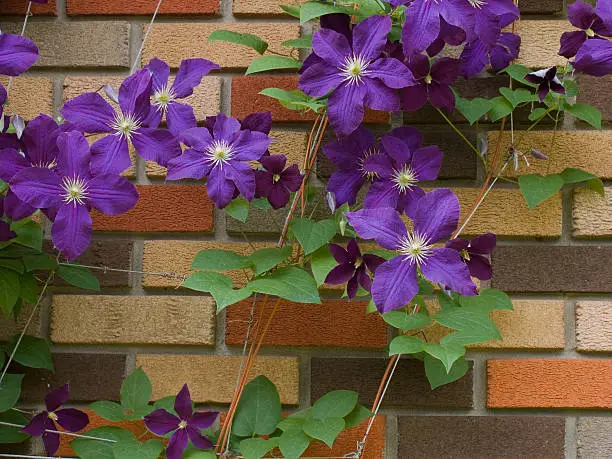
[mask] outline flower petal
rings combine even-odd
[[[75,259],[87,249],[91,240],[92,230],[92,220],[86,207],[82,205],[65,204],[60,207],[52,227],[52,240],[55,246],[69,261]]]
[[[175,399],[174,408],[177,413],[182,420],[188,420],[192,415],[193,411],[192,402],[189,390],[187,384],[184,384]]]
[[[180,421],[178,417],[170,413],[164,409],[157,409],[144,417],[144,422],[147,428],[156,435],[164,435],[178,428]]]
[[[401,308],[411,301],[418,292],[417,273],[416,265],[404,260],[404,256],[397,256],[379,266],[375,275],[371,290],[373,300],[379,312],[384,313]]]
[[[42,438],[46,454],[53,457],[59,448],[60,442],[60,434],[54,432],[50,432],[46,431],[42,436]]]
[[[220,68],[220,66],[208,60],[200,58],[182,60],[172,86],[176,98],[184,98],[193,94],[193,89],[200,84],[202,77],[208,74],[211,70]]]
[[[382,81],[371,78],[365,78],[364,81],[367,92],[365,93],[364,104],[371,109],[385,111],[395,111],[399,110],[399,96],[397,90],[387,87]]]
[[[411,152],[415,150],[420,147],[423,142],[423,136],[420,131],[416,128],[408,126],[400,126],[390,131],[387,135],[392,136],[398,138],[404,142],[408,147]]]
[[[170,67],[167,63],[162,60],[157,58],[152,58],[149,62],[146,67],[149,71],[151,75],[152,83],[152,89],[155,90],[159,89],[166,85],[168,81],[170,73]]]
[[[378,267],[387,260],[377,255],[367,253],[362,256],[363,261],[367,268],[370,272],[375,273]]]
[[[203,450],[208,449],[212,449],[213,443],[205,436],[200,433],[199,429],[195,428],[189,425],[186,429],[189,438],[195,447]]]
[[[56,410],[62,405],[68,401],[70,389],[68,384],[63,384],[65,385],[59,386],[48,393],[44,397],[47,410],[51,412]]]
[[[303,177],[297,164],[292,164],[280,174],[281,176],[280,183],[291,192],[297,191],[301,186],[303,179]]]
[[[488,254],[492,253],[496,246],[496,235],[492,233],[486,233],[472,239],[469,244],[470,250],[471,253],[482,254]]]
[[[87,92],[76,97],[66,102],[60,110],[61,116],[75,127],[73,128],[90,133],[96,133],[113,132],[111,125],[115,117],[115,111],[111,106],[100,94],[92,92]]]
[[[57,139],[60,132],[59,126],[53,118],[47,115],[41,114],[29,122],[23,132],[22,139],[25,149],[26,156],[32,164],[44,167],[50,164],[56,159],[57,153]]]
[[[314,97],[320,97],[324,96],[341,85],[343,78],[338,69],[324,62],[320,62],[309,67],[301,74],[298,84],[298,88],[308,95]]]
[[[486,67],[489,61],[487,54],[489,48],[482,40],[476,39],[465,45],[460,57],[460,66],[461,74],[466,78],[470,77],[479,73]]]
[[[232,159],[243,161],[248,161],[259,160],[269,147],[273,140],[263,133],[255,131],[241,131],[232,143]]]
[[[454,111],[455,103],[455,98],[454,94],[448,85],[438,83],[434,81],[428,87],[428,97],[431,104],[435,107],[440,109],[444,109],[450,112]]]
[[[214,138],[218,140],[222,140],[231,141],[235,133],[237,133],[240,129],[240,122],[236,119],[232,117],[228,117],[222,113],[220,113],[216,116],[216,120],[214,125],[213,132]]]
[[[470,277],[470,273],[468,268],[463,262],[459,253],[455,249],[441,248],[435,248],[432,252],[420,266],[423,273],[428,280],[442,284],[454,291],[462,295],[473,295],[477,294],[477,289]]]
[[[254,171],[248,162],[232,161],[229,165],[224,166],[223,170],[227,179],[231,180],[244,198],[249,202],[253,199],[255,191],[255,180]]]
[[[314,53],[328,63],[336,67],[341,66],[344,62],[346,57],[351,56],[353,52],[349,43],[345,36],[331,29],[322,28],[314,33],[312,41],[312,46]]]
[[[440,8],[437,2],[420,0],[422,1],[414,2],[407,7],[405,13],[405,22],[402,31],[402,41],[405,55],[410,56],[425,50],[438,36],[440,29]]]
[[[142,121],[146,119],[151,107],[150,102],[150,97],[152,85],[152,77],[148,69],[144,68],[125,78],[119,89],[119,104],[123,113],[133,115],[138,119]]]
[[[18,35],[4,33],[0,31],[0,74],[12,76],[17,76],[25,72],[35,63],[38,58],[38,48],[32,41],[22,36]]]
[[[400,90],[400,105],[402,110],[413,111],[418,110],[424,106],[427,101],[427,87],[423,84],[416,85],[404,88]]]
[[[394,185],[394,184],[390,179],[375,181],[369,188],[364,200],[364,208],[382,208],[387,207],[397,209],[399,201],[400,192]]]
[[[0,150],[0,179],[8,182],[15,174],[24,169],[30,167],[30,164],[23,155],[22,155],[16,150],[11,148],[8,148]]]
[[[195,127],[197,128],[192,128],[180,134],[179,138],[182,143],[200,152],[205,150],[210,144],[213,140],[212,136],[210,132],[207,128],[203,127]]]
[[[479,255],[471,255],[470,260],[467,261],[467,265],[471,276],[477,278],[481,280],[490,280],[492,277],[492,269],[491,265],[489,261],[486,257]]]
[[[387,249],[394,250],[398,247],[398,240],[407,235],[406,227],[394,208],[373,208],[371,209],[362,209],[356,212],[345,213],[347,218],[360,237],[367,239],[375,239],[378,244]]]
[[[285,206],[288,202],[290,198],[290,192],[282,183],[278,182],[278,183],[272,185],[270,192],[267,196],[268,200],[271,205],[273,209],[279,209]]]
[[[612,73],[612,42],[601,39],[592,39],[586,41],[579,50],[573,63],[575,70],[590,75],[600,77]]]
[[[196,427],[199,429],[205,429],[211,427],[214,423],[219,414],[218,412],[208,411],[198,411],[200,412],[195,412],[189,420],[189,425]]]
[[[363,105],[367,89],[364,84],[342,84],[329,96],[329,109],[328,114],[331,125],[338,136],[344,136],[348,135],[357,129],[361,123],[365,113]]]
[[[217,207],[221,209],[227,206],[231,201],[233,199],[235,187],[234,182],[226,178],[225,174],[218,168],[213,168],[208,177],[206,190],[208,195]]]
[[[363,157],[374,149],[375,145],[375,137],[369,130],[362,125],[355,130],[349,136],[330,142],[323,146],[323,150],[328,158],[332,161],[337,168],[349,170],[354,170],[359,158]]]
[[[177,102],[171,102],[168,106],[166,115],[168,130],[176,136],[177,136],[186,130],[197,126],[197,121],[193,109],[190,105]]]
[[[279,154],[281,155],[276,155],[262,156],[259,161],[266,170],[274,174],[281,174],[284,170],[287,159],[285,155]]]
[[[410,147],[401,137],[393,135],[387,135],[381,138],[381,144],[385,153],[391,157],[398,165],[403,165],[409,163],[411,159],[413,150]]]
[[[4,200],[5,213],[12,221],[17,221],[32,215],[37,209],[26,202],[18,198],[16,194],[9,189]]]
[[[171,437],[166,450],[166,455],[167,459],[181,459],[188,442],[188,435],[185,429],[178,429]]]
[[[144,159],[153,161],[160,165],[165,167],[171,159],[180,155],[182,151],[178,139],[169,131],[159,129],[141,128],[136,132],[132,138],[132,142],[137,153]]]
[[[85,428],[89,423],[89,418],[87,414],[77,409],[71,408],[65,408],[54,412],[57,416],[57,423],[64,429],[71,432],[77,432]]]
[[[558,54],[567,58],[571,58],[575,56],[582,45],[587,39],[586,34],[582,31],[573,31],[571,32],[565,32],[561,35],[560,42],[560,49]],[[572,5],[568,5],[568,7]]]
[[[350,206],[355,203],[359,191],[365,182],[365,180],[359,172],[355,171],[350,171],[336,170],[331,176],[328,183],[327,188],[328,191],[334,193],[337,207],[348,202]]]
[[[460,207],[458,199],[455,194],[448,189],[437,189],[428,193],[422,198],[418,202],[414,218],[414,228],[420,235],[428,237],[432,243],[448,238],[452,233],[456,229],[460,215]]]
[[[105,214],[114,215],[120,214],[128,211],[136,205],[139,196],[135,186],[124,177],[114,174],[105,174],[93,178],[88,184],[87,195],[88,201],[92,207]]]
[[[397,59],[391,58],[381,58],[371,63],[367,70],[371,78],[376,78],[382,81],[387,86],[391,88],[401,88],[417,84],[409,68]]]
[[[259,112],[250,114],[245,117],[241,122],[241,129],[262,132],[265,134],[269,134],[272,126],[272,117],[270,111],[263,112]]]
[[[48,418],[48,413],[49,412],[45,411],[36,415],[35,415],[27,425],[20,430],[25,433],[31,436],[35,437],[36,436],[42,436],[44,432],[45,428],[46,421]]]
[[[108,135],[91,144],[91,161],[90,168],[93,175],[97,175],[111,173],[119,174],[131,166],[132,162],[130,157],[128,143],[124,137],[113,135]]]
[[[36,208],[46,208],[60,205],[62,201],[61,195],[62,191],[60,177],[54,172],[45,168],[40,168],[33,167],[23,169],[12,178],[9,184],[12,191],[16,194],[18,198]]]
[[[353,263],[355,260],[348,252],[345,248],[337,244],[329,243],[328,246],[330,252],[336,261],[336,262],[340,264]]]
[[[443,160],[443,152],[435,145],[420,148],[413,153],[411,160],[411,165],[419,181],[425,181],[437,179]]]
[[[77,131],[68,131],[60,134],[57,139],[57,144],[59,152],[57,158],[57,171],[63,177],[79,177],[84,178],[89,177],[90,173],[89,169],[91,156],[89,144],[83,134]]]
[[[389,16],[374,15],[369,17],[362,21],[353,28],[353,52],[367,61],[370,61],[377,58],[381,55],[384,48],[387,43],[387,34],[391,31],[392,21]]]
[[[327,275],[324,282],[331,285],[336,285],[343,284],[349,281],[353,276],[355,272],[355,269],[353,265],[348,263],[338,265],[331,270]]]
[[[457,59],[447,58],[442,58],[435,61],[431,68],[430,74],[433,80],[446,85],[453,84],[459,75],[460,63]]]
[[[590,27],[597,17],[596,11],[592,6],[581,1],[577,1],[567,5],[567,16],[570,23],[576,27],[584,30]],[[597,3],[606,3],[605,0],[601,0]]]
[[[193,149],[187,149],[179,156],[170,160],[167,165],[167,180],[178,180],[186,178],[197,179],[203,179],[210,171],[212,164],[203,154]]]
[[[426,194],[423,189],[417,186],[413,186],[400,194],[398,200],[397,209],[399,212],[403,212],[409,217],[413,219],[415,215],[416,210],[419,200]]]
[[[356,295],[359,287],[357,275],[356,274],[350,278],[348,282],[346,287],[347,295],[348,298],[351,299],[355,298]]]

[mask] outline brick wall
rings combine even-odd
[[[471,368],[465,378],[431,392],[421,363],[402,359],[391,385],[365,454],[368,459],[466,457],[611,458],[612,401],[612,191],[611,130],[596,132],[568,119],[558,135],[554,152],[548,151],[546,132],[532,132],[525,142],[531,146],[545,145],[551,159],[538,170],[552,173],[570,165],[601,175],[607,185],[605,198],[579,190],[567,190],[530,212],[518,191],[504,184],[492,192],[465,232],[495,231],[500,237],[499,249],[493,254],[494,276],[490,285],[510,292],[516,311],[498,311],[494,317],[505,338],[503,342],[490,342],[468,352]],[[27,370],[22,397],[26,403],[40,403],[46,384],[71,383],[73,403],[80,406],[97,399],[118,399],[122,377],[141,365],[153,380],[155,398],[174,394],[186,380],[197,403],[227,406],[233,391],[249,305],[239,303],[217,317],[212,299],[176,287],[176,280],[112,272],[99,275],[104,291],[96,297],[62,285],[54,287],[31,331],[53,340],[57,373]],[[239,47],[206,43],[207,35],[219,28],[255,33],[270,41],[272,50],[283,52],[280,42],[299,36],[301,28],[277,7],[294,0],[166,0],[143,53],[145,61],[157,55],[176,68],[182,58],[197,56],[213,59],[224,67],[222,73],[207,77],[191,98],[199,120],[221,109],[239,118],[255,110],[271,110],[275,121],[273,135],[279,139],[271,149],[299,162],[312,118],[285,109],[275,102],[256,93],[265,87],[295,88],[297,78],[292,75],[241,77],[254,53]],[[249,253],[241,231],[260,246],[273,244],[285,212],[253,212],[245,225],[214,209],[200,185],[164,182],[164,168],[139,161],[127,174],[138,184],[141,200],[133,211],[118,217],[94,215],[94,242],[80,262],[134,270],[186,272],[194,254],[203,248],[220,247]],[[56,113],[63,100],[106,83],[115,84],[128,73],[156,1],[150,0],[51,0],[48,5],[36,5],[26,34],[40,46],[41,58],[27,76],[15,79],[9,109],[30,118],[42,111]],[[385,348],[391,336],[381,319],[364,315],[365,303],[343,301],[331,290],[321,306],[282,303],[254,370],[275,382],[288,409],[306,406],[329,390],[341,388],[358,390],[361,403],[371,404],[387,361]],[[428,142],[440,144],[447,154],[440,180],[431,186],[451,186],[465,206],[472,204],[483,174],[476,160],[433,110],[405,115],[406,123],[419,123]],[[529,65],[557,65],[558,36],[570,26],[563,18],[563,0],[521,0],[522,18],[519,29],[524,41],[520,62]],[[612,117],[612,80],[585,77],[579,100],[598,106],[608,122]],[[2,30],[17,31],[25,8],[24,0],[0,0]],[[492,76],[458,84],[464,97],[493,96],[501,78]],[[336,456],[351,452],[364,426],[342,435],[333,451],[314,447],[307,456]],[[472,139],[488,137],[492,145],[498,134],[486,124],[466,131]],[[366,121],[374,125],[402,122],[383,113],[370,112]],[[0,340],[12,335],[22,325],[1,321]],[[318,180],[326,181],[331,165],[322,157],[317,164]],[[40,445],[24,445],[13,450],[38,452]],[[142,424],[131,423],[133,432],[143,433]],[[65,443],[58,454],[72,454]],[[94,416],[96,426],[106,422]],[[233,278],[243,283],[241,272]]]

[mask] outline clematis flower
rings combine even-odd
[[[303,178],[300,172],[298,165],[294,164],[285,169],[285,165],[287,159],[285,155],[271,155],[267,156],[262,156],[259,161],[265,170],[255,170],[255,177],[256,185],[254,197],[260,198],[265,197],[274,209],[280,209],[288,203],[290,197],[290,193],[296,191],[300,188]]]
[[[567,6],[568,18],[571,24],[582,30],[563,33],[560,40],[560,50],[558,54],[567,58],[574,57],[580,48],[587,40],[594,39],[602,39],[602,37],[612,37],[612,22],[607,22],[612,18],[608,18],[604,13],[602,18],[599,14],[604,7],[606,0],[600,0],[595,8],[588,4],[581,1],[577,1]]]
[[[566,91],[563,85],[556,75],[558,67],[554,66],[553,67],[530,73],[525,76],[525,80],[534,84],[538,84],[537,92],[538,92],[539,97],[541,103],[551,90],[552,91],[564,95]]]
[[[0,220],[0,237],[0,242],[5,242],[15,237],[17,235],[12,231],[11,231],[9,223],[3,220]],[[0,219],[4,216],[4,203],[5,199],[0,196]]]
[[[330,122],[338,136],[345,136],[357,129],[364,116],[364,105],[376,110],[393,111],[399,110],[399,98],[395,90],[415,83],[410,70],[397,59],[380,57],[387,43],[387,37],[392,25],[391,18],[387,16],[372,16],[361,22],[352,29],[352,42],[344,35],[327,28],[318,30],[313,36],[313,52],[323,60],[311,65],[302,74],[299,81],[299,88],[310,96],[319,97],[327,95],[331,91],[328,114]]]
[[[407,64],[416,80],[416,85],[403,88],[400,92],[401,96],[401,105],[402,109],[412,111],[422,108],[428,100],[434,107],[450,111],[454,111],[455,101],[455,97],[450,87],[459,75],[459,61],[451,58],[442,58],[437,60],[431,66],[427,56],[419,54],[412,57]]]
[[[217,207],[224,208],[232,199],[236,188],[249,202],[253,199],[255,192],[255,176],[254,171],[248,161],[257,161],[262,157],[273,140],[262,132],[246,130],[242,130],[240,123],[237,119],[220,114],[216,116],[212,136],[207,127],[189,129],[180,135],[181,142],[189,147],[179,156],[168,162],[167,180],[177,180],[186,178],[201,179],[208,176],[207,187],[207,193]]]
[[[46,409],[41,413],[33,417],[29,424],[21,430],[31,436],[41,436],[42,438],[47,455],[53,456],[59,447],[60,441],[60,434],[50,431],[58,430],[58,425],[65,430],[71,432],[78,432],[85,428],[89,423],[89,418],[87,414],[77,409],[71,408],[65,408],[59,409],[61,405],[67,402],[69,397],[69,385],[67,384],[54,389],[45,396],[45,405]]]
[[[119,90],[119,109],[115,110],[100,94],[93,92],[84,93],[66,102],[60,112],[73,128],[88,133],[111,133],[95,142],[91,146],[92,164],[92,174],[119,174],[131,165],[128,143],[132,143],[137,153],[145,159],[154,161],[163,166],[172,158],[178,156],[181,151],[179,143],[173,134],[168,131],[145,127],[145,122],[150,110],[151,76],[147,69],[142,69],[124,80]]]
[[[502,33],[495,44],[489,45],[478,39],[466,44],[460,56],[460,64],[461,73],[466,79],[482,71],[489,63],[495,71],[499,71],[507,67],[513,60],[517,58],[520,50],[521,39],[519,35],[511,33]]]
[[[57,166],[53,169],[38,167],[27,167],[15,174],[9,183],[11,190],[22,200],[37,208],[50,208],[57,212],[51,230],[52,239],[55,247],[63,253],[69,261],[74,259],[86,250],[91,239],[92,231],[92,222],[89,211],[92,207],[103,213],[113,215],[128,211],[136,204],[138,197],[137,189],[127,179],[116,174],[93,175],[90,170],[90,161],[91,157],[89,145],[83,134],[73,131],[60,134],[57,139],[58,152],[57,159]]]
[[[418,203],[413,220],[415,229],[409,232],[394,208],[369,208],[346,214],[348,220],[360,237],[367,239],[373,239],[384,248],[395,251],[399,255],[382,264],[377,268],[372,287],[372,297],[379,312],[384,313],[403,307],[418,293],[418,282],[417,277],[419,270],[429,281],[443,284],[463,295],[476,295],[477,289],[470,277],[469,269],[463,262],[459,253],[455,250],[447,248],[434,248],[433,244],[449,237],[458,224],[460,209],[457,197],[449,189],[438,189],[426,194]]]
[[[208,74],[212,69],[220,69],[219,65],[205,59],[198,58],[182,60],[178,72],[172,84],[168,83],[170,67],[163,61],[154,57],[147,66],[152,75],[152,89],[153,105],[146,123],[150,127],[158,127],[165,114],[169,131],[178,136],[182,131],[196,126],[197,122],[193,109],[190,105],[178,102],[177,99],[183,99],[193,94],[193,89],[200,84],[202,77]]]
[[[332,13],[320,17],[320,28],[330,29],[345,36],[348,42],[351,44],[352,40],[351,19],[348,15],[340,13]],[[300,74],[304,73],[311,65],[324,62],[325,61],[313,52],[305,59],[301,68],[299,71]]]
[[[192,403],[189,390],[186,383],[175,398],[174,408],[178,416],[177,416],[164,409],[157,409],[143,418],[146,426],[149,430],[157,435],[164,435],[173,432],[166,450],[166,455],[167,459],[181,459],[189,439],[197,449],[211,449],[213,445],[211,441],[205,436],[201,434],[201,430],[210,427],[218,416],[218,412],[193,412]]]
[[[427,54],[432,57],[440,53],[446,44],[453,46],[458,46],[466,40],[466,32],[459,27],[449,24],[442,18],[440,18],[440,30],[437,38],[426,49]]]
[[[355,239],[351,239],[348,243],[346,249],[339,245],[335,244],[328,244],[328,247],[333,257],[339,264],[330,271],[326,277],[325,284],[336,285],[347,283],[347,295],[349,299],[353,299],[357,293],[360,284],[364,290],[369,292],[371,289],[372,281],[370,275],[375,273],[378,266],[385,262],[385,259],[373,254],[362,254]]]
[[[35,63],[38,58],[38,48],[32,41],[20,35],[8,34],[0,31],[0,75],[17,76],[25,72]]]
[[[4,104],[6,103],[7,97],[7,92],[4,86],[0,82],[0,132],[4,127],[4,125],[5,121],[3,117],[4,111]]]
[[[459,252],[464,263],[468,266],[471,276],[483,280],[489,280],[492,276],[492,270],[490,262],[487,256],[492,253],[496,246],[496,236],[492,233],[487,233],[469,240],[455,238],[446,242],[445,247],[456,250]]]
[[[590,75],[600,77],[612,73],[612,41],[597,39],[595,40],[587,40],[581,47],[572,63],[576,71]]]

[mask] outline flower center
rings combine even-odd
[[[378,173],[374,171],[369,171],[365,169],[365,162],[368,157],[374,155],[379,154],[379,151],[374,148],[368,150],[364,152],[362,157],[358,159],[359,170],[360,170],[362,175],[366,180],[371,181],[379,177]]]
[[[75,205],[77,204],[84,205],[87,198],[87,194],[88,186],[84,179],[78,176],[74,176],[72,177],[63,177],[62,182],[62,187],[64,191],[62,195],[64,202]]]
[[[595,36],[595,32],[590,28],[589,28],[585,30],[586,35],[591,38]]]
[[[232,150],[233,150],[232,146],[224,140],[215,140],[206,148],[206,152],[216,168],[216,166],[221,166],[226,163],[232,158],[233,154]]]
[[[470,255],[467,249],[463,249],[460,251],[460,255],[462,258],[463,259],[467,261],[470,261]]]
[[[187,427],[187,421],[183,420],[179,423],[178,427],[179,429],[183,429]]]
[[[56,413],[54,412],[49,412],[47,417],[53,421],[57,421],[58,419],[58,417]]]
[[[166,84],[153,93],[153,105],[159,110],[165,112],[167,109],[169,104],[174,101],[175,97],[174,91]]]
[[[399,247],[397,252],[405,256],[404,261],[409,261],[418,265],[424,262],[431,253],[432,248],[427,237],[421,235],[415,232],[416,233],[408,233],[408,235],[401,238],[399,242]]]
[[[415,172],[411,169],[409,165],[405,165],[401,170],[396,170],[392,179],[395,184],[394,186],[401,192],[404,192],[408,189],[415,185],[418,181]]]
[[[281,175],[279,174],[273,174],[273,175],[272,179],[273,183],[277,183],[281,178]]]
[[[57,165],[56,159],[55,158],[48,162],[41,161],[37,163],[32,163],[33,168],[34,167],[37,167],[51,169],[55,168]]]
[[[124,137],[130,140],[134,132],[138,130],[141,126],[141,121],[132,114],[122,114],[116,113],[113,122],[110,127],[116,131],[115,135],[119,135],[120,137]]]
[[[347,56],[343,65],[339,69],[344,78],[343,82],[347,80],[348,84],[362,84],[362,77],[366,76],[370,73],[366,70],[370,63],[360,56],[352,55],[354,56]]]
[[[487,2],[483,0],[468,0],[472,7],[480,9],[485,5],[487,4]]]
[[[358,257],[354,263],[354,268],[357,269],[363,264],[363,261],[361,257]]]
[[[433,78],[429,74],[425,76],[424,80],[426,84],[431,84],[433,82]]]

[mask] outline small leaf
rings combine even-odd
[[[119,422],[125,420],[125,412],[121,405],[111,401],[97,401],[90,404],[89,408],[95,412],[95,413],[103,418],[112,422]]]
[[[239,33],[227,30],[217,30],[212,32],[208,39],[209,42],[214,41],[221,41],[228,42],[245,46],[252,48],[260,54],[264,54],[268,47],[268,43],[256,35],[245,33]]]
[[[27,434],[23,433],[19,427],[15,427],[0,425],[0,444],[11,444],[20,443],[31,437]],[[0,422],[21,425],[25,425],[29,423],[29,420],[21,413],[14,410],[10,410],[0,414]]]
[[[343,418],[339,417],[330,417],[323,419],[319,419],[311,418],[306,420],[304,424],[304,432],[308,435],[322,441],[331,448],[335,440],[345,427],[345,422]]]
[[[335,390],[324,395],[314,403],[312,411],[313,418],[317,419],[338,418],[342,418],[348,415],[356,406],[358,398],[358,394],[354,391],[342,390]]]
[[[513,64],[498,72],[501,73],[505,73],[509,75],[513,79],[520,82],[526,86],[537,87],[537,84],[532,83],[525,80],[525,76],[530,73],[532,73],[531,69],[522,65],[517,64]]]
[[[332,269],[338,265],[337,261],[333,257],[327,245],[325,245],[315,251],[312,255],[310,261],[312,273],[318,287],[319,286],[323,285],[327,276]]]
[[[290,224],[289,228],[303,248],[306,256],[310,254],[330,241],[336,235],[338,228],[336,221],[331,219],[315,222],[305,218],[293,218]]]
[[[41,226],[37,223],[31,220],[26,220],[15,222],[11,225],[11,229],[16,232],[17,236],[10,242],[25,246],[34,249],[38,251],[42,251],[42,242],[43,232]]]
[[[455,361],[464,355],[466,351],[463,346],[455,345],[444,345],[429,342],[424,344],[424,351],[442,362],[447,372],[449,372]]]
[[[311,440],[301,429],[297,430],[286,430],[278,439],[279,448],[283,456],[287,459],[296,459],[300,458],[309,445]]]
[[[82,438],[76,438],[69,443],[76,454],[80,459],[116,459],[112,449],[115,443],[105,441]],[[101,438],[115,441],[116,442],[127,442],[135,440],[134,434],[125,429],[114,427],[100,427],[87,431],[87,435],[91,437]]]
[[[266,439],[260,438],[248,438],[240,442],[240,451],[244,459],[260,459],[266,455],[270,451],[276,447],[278,443],[277,438]]]
[[[251,205],[259,209],[266,211],[270,210],[272,208],[271,205],[267,199],[268,198],[256,198],[251,201]]]
[[[37,254],[24,255],[23,260],[24,264],[27,271],[40,270],[51,270],[57,268],[57,263],[54,258],[45,253],[41,253]]]
[[[317,99],[308,96],[299,90],[288,91],[278,88],[266,88],[259,92],[261,94],[276,99],[286,108],[293,110],[311,110],[317,112],[322,108],[325,107],[325,104],[318,102]]]
[[[283,46],[301,49],[305,49],[312,48],[312,41],[313,35],[304,35],[296,39],[289,40],[282,42],[281,45]]]
[[[234,434],[244,437],[256,435],[268,435],[275,431],[277,425],[281,418],[281,404],[278,392],[274,384],[266,377],[261,375],[249,382],[244,389],[236,410],[236,414],[233,422],[232,429]]]
[[[448,372],[441,361],[429,355],[424,355],[424,362],[425,372],[432,389],[435,389],[441,386],[455,381],[463,377],[469,369],[469,363],[464,359],[460,359],[454,362],[451,368]]]
[[[528,119],[531,121],[535,121],[543,117],[547,112],[548,111],[544,108],[536,108],[529,114]]]
[[[513,110],[513,106],[505,97],[501,96],[497,96],[491,100],[492,106],[488,116],[492,121],[496,121],[510,114]]]
[[[538,96],[530,91],[524,88],[512,89],[507,87],[503,87],[498,90],[511,104],[513,108],[516,108],[519,104],[529,102],[538,102],[539,100]]]
[[[114,455],[115,459],[157,459],[164,447],[163,443],[157,439],[153,439],[149,440],[144,443],[134,439],[125,439],[113,444],[112,451]]]
[[[235,219],[243,223],[247,221],[249,209],[249,203],[245,199],[241,197],[237,197],[228,204],[223,210],[229,215]]]
[[[425,343],[422,339],[415,336],[406,336],[402,335],[394,338],[390,345],[389,351],[389,355],[402,354],[413,354],[418,353],[423,351]]]
[[[427,326],[431,321],[431,319],[427,313],[423,310],[413,314],[405,310],[401,311],[398,310],[389,312],[382,315],[383,320],[394,327],[399,329],[405,332],[409,330],[418,329]]]
[[[577,118],[586,122],[597,129],[601,129],[602,115],[600,111],[594,107],[587,104],[582,103],[578,103],[571,105],[566,103],[564,106],[564,110],[572,114]]]
[[[280,8],[288,14],[294,17],[299,19],[300,15],[300,9],[301,9],[300,5],[280,5]]]
[[[509,296],[501,290],[490,288],[481,289],[479,295],[469,296],[459,296],[458,299],[459,304],[464,307],[473,311],[479,311],[484,313],[488,313],[493,310],[513,310],[513,305]]]
[[[206,249],[198,252],[195,257],[190,267],[191,270],[213,271],[237,270],[252,267],[248,257],[240,255],[232,251],[215,249]]]
[[[298,60],[288,57],[273,55],[266,55],[268,56],[263,56],[252,61],[245,74],[246,75],[274,70],[289,69],[301,69],[302,63]]]
[[[3,267],[14,271],[19,274],[22,274],[24,271],[24,265],[22,261],[18,259],[17,259],[0,258],[0,267]]]
[[[312,277],[303,270],[296,267],[280,268],[267,277],[253,280],[248,283],[247,287],[251,287],[252,291],[266,294],[275,295],[285,299],[299,303],[306,303],[321,304],[321,302],[317,287]]]
[[[337,5],[331,3],[327,3],[315,1],[310,1],[305,3],[301,6],[300,13],[300,25],[304,24],[310,20],[317,18],[324,15],[338,13],[346,13],[349,11],[348,8]]]
[[[61,263],[58,268],[58,275],[68,283],[74,286],[95,291],[100,291],[100,287],[98,279],[86,268],[78,266],[73,266],[69,264],[65,264]]]
[[[152,385],[150,379],[142,369],[143,368],[137,368],[134,372],[127,377],[123,383],[121,388],[120,397],[122,407],[126,410],[134,412],[148,405],[148,403],[152,395]]]
[[[374,414],[368,409],[361,404],[357,404],[353,410],[345,417],[345,429],[350,429],[359,425],[366,419],[370,418]]]
[[[248,258],[254,273],[257,276],[273,268],[291,256],[292,252],[291,246],[284,246],[281,248],[266,248],[258,250],[252,253]]]
[[[49,342],[44,339],[31,336],[24,335],[14,355],[14,360],[24,366],[31,368],[41,368],[53,371],[54,367],[51,355],[51,350]],[[12,341],[11,350],[14,348],[19,336],[15,336]]]
[[[18,274],[11,270],[4,268],[0,268],[0,308],[5,315],[9,315],[17,302],[20,292],[20,283]]]
[[[6,373],[0,385],[0,413],[4,412],[15,406],[19,398],[21,391],[21,383],[24,376],[23,374],[14,374]]]
[[[253,291],[248,285],[241,289],[233,289],[233,281],[228,277],[219,273],[207,271],[200,271],[193,274],[184,281],[182,285],[187,288],[198,291],[206,292],[211,294],[216,302],[218,311],[230,305],[249,297]]]
[[[20,295],[24,301],[34,304],[38,301],[39,291],[36,279],[32,272],[28,272],[20,276]]]
[[[442,325],[455,330],[458,330],[464,333],[468,333],[475,338],[479,338],[476,342],[487,341],[493,339],[501,339],[500,333],[496,326],[487,313],[470,311],[465,308],[457,308],[449,310],[440,311],[434,316],[434,320]]]
[[[521,175],[518,180],[521,193],[522,193],[530,209],[534,209],[539,204],[557,193],[561,189],[564,184],[563,178],[557,174],[543,176],[539,174]]]
[[[456,108],[468,121],[472,125],[492,109],[492,103],[490,100],[482,98],[475,98],[471,100],[466,99],[456,96]]]

